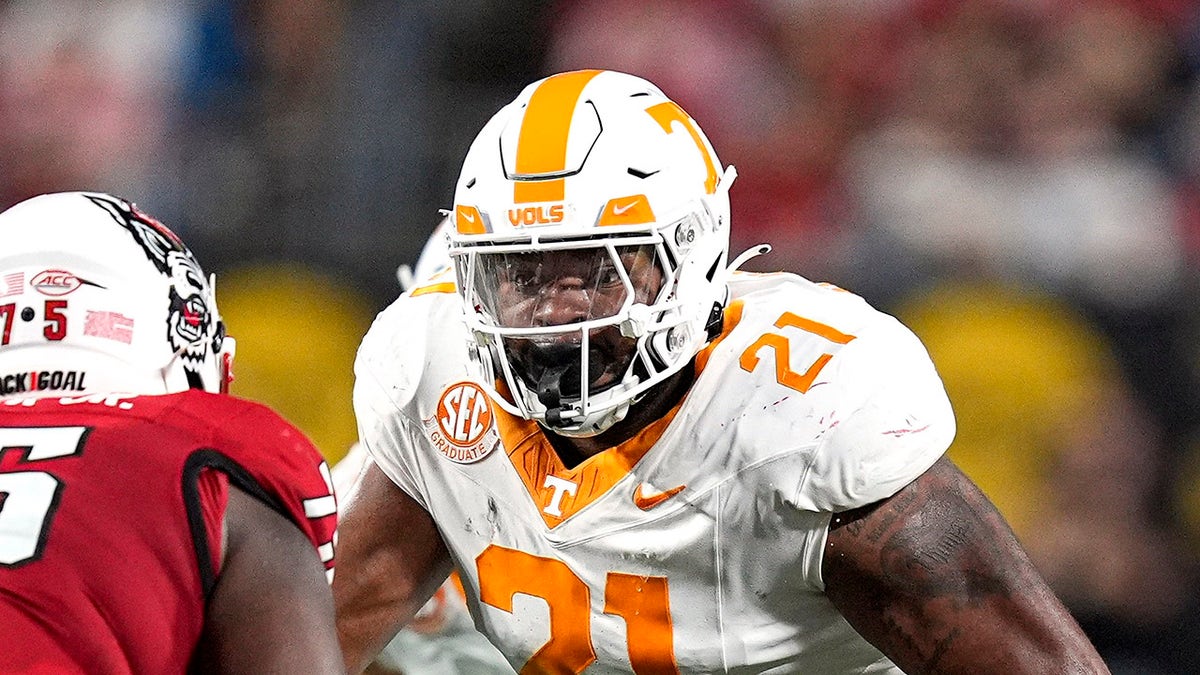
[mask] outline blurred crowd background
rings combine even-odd
[[[902,319],[926,342],[956,407],[961,432],[950,454],[1000,506],[1035,560],[1119,674],[1194,673],[1200,667],[1200,3],[1186,0],[365,0],[0,0],[0,208],[48,190],[95,189],[125,195],[181,233],[218,280],[220,303],[239,345],[234,393],[269,402],[311,434],[332,461],[341,457],[356,438],[349,398],[353,352],[374,315],[400,292],[395,268],[412,262],[451,198],[461,157],[481,124],[527,82],[551,72],[584,67],[614,68],[650,78],[689,111],[740,175],[732,191],[734,252],[764,240],[776,246],[750,268],[791,271],[852,290]]]

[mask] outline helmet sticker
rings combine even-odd
[[[68,295],[84,285],[97,286],[100,285],[79,277],[67,270],[59,269],[47,269],[35,275],[30,281],[30,286],[45,296],[58,297]]]
[[[24,272],[14,272],[5,275],[0,282],[0,297],[4,297],[21,294],[23,291],[25,280]]]
[[[219,351],[224,332],[210,309],[208,288],[199,264],[177,235],[155,219],[141,212],[131,203],[105,195],[86,195],[89,200],[107,211],[120,226],[127,230],[145,253],[149,261],[170,281],[167,338],[172,350],[180,354],[186,364],[201,365],[211,351]],[[212,345],[204,344],[208,336],[212,336]],[[122,333],[118,331],[115,339],[121,339]]]
[[[117,312],[87,310],[85,320],[84,335],[97,337],[127,344],[131,344],[134,325],[134,319]]]
[[[189,254],[172,251],[167,256],[172,284],[169,291],[170,299],[170,310],[168,318],[168,339],[173,349],[177,351],[182,349],[184,357],[198,363],[204,360],[206,353],[204,338],[212,332],[213,319],[204,295],[205,287],[203,274],[195,260]]]
[[[170,275],[170,267],[169,252],[182,252],[187,254],[187,250],[176,235],[155,219],[144,214],[130,203],[107,195],[90,194],[85,197],[108,212],[118,224],[129,232],[144,251],[149,259],[161,273]]]
[[[55,370],[51,371],[35,371],[4,374],[0,376],[0,395],[7,395],[19,393],[31,393],[41,391],[81,392],[86,390],[85,380],[88,372],[79,370]]]

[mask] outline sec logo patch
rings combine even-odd
[[[453,462],[465,464],[480,460],[493,450],[499,441],[490,400],[481,387],[473,382],[465,381],[449,385],[442,393],[433,416],[423,421],[427,436],[440,453]]]

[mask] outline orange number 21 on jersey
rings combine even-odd
[[[492,545],[477,557],[481,601],[511,614],[514,595],[525,594],[543,599],[549,608],[550,638],[530,659],[521,670],[522,675],[536,673],[580,673],[596,659],[591,633],[590,588],[564,562],[516,550]],[[670,618],[666,578],[609,572],[606,578],[604,612],[625,619],[630,663],[635,673],[677,673],[673,650],[673,630]]]
[[[788,337],[778,333],[765,333],[747,348],[740,357],[740,367],[750,373],[758,366],[760,360],[759,353],[764,346],[774,351],[776,379],[782,385],[803,393],[807,392],[824,366],[832,359],[833,354],[828,352],[822,354],[802,373],[791,369],[790,347]],[[838,345],[844,345],[855,339],[855,336],[843,333],[827,325],[795,315],[790,312],[784,312],[774,323],[777,328],[794,327],[819,336]]]

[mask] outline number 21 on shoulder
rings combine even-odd
[[[819,373],[833,357],[833,352],[822,353],[803,373],[792,369],[789,338],[782,333],[768,332],[762,335],[743,352],[739,362],[742,369],[748,372],[753,372],[760,362],[760,352],[765,348],[774,352],[775,373],[778,383],[804,394],[810,389]],[[785,311],[774,323],[775,327],[782,329],[795,328],[819,336],[840,347],[855,339],[855,335],[849,335],[827,325]]]

